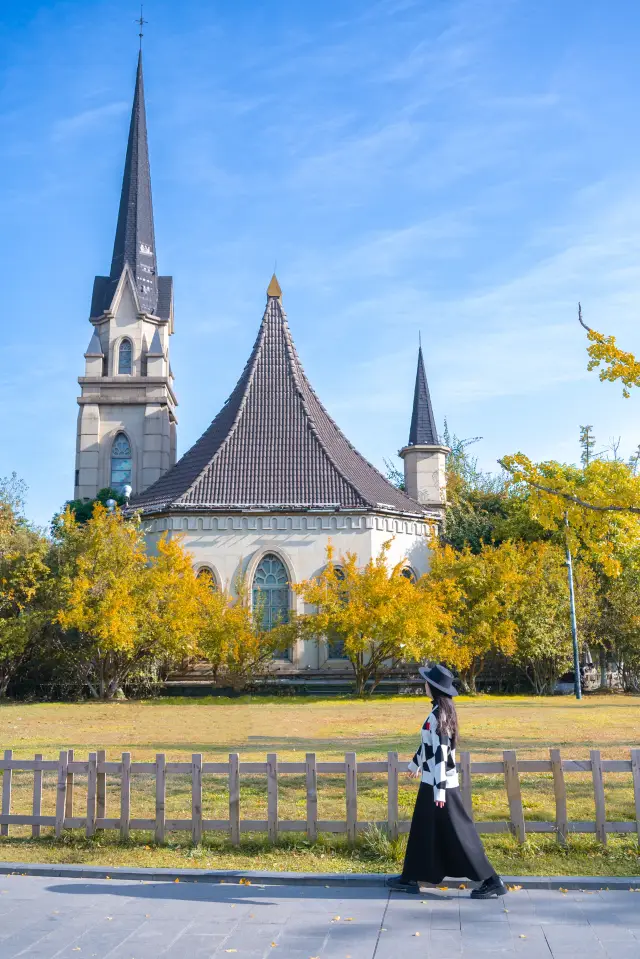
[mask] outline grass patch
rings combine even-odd
[[[169,761],[187,760],[194,751],[202,753],[206,761],[226,760],[230,752],[240,752],[242,760],[264,761],[267,752],[277,752],[280,760],[301,761],[306,752],[315,752],[319,760],[343,759],[345,752],[355,750],[359,759],[384,759],[391,749],[407,759],[414,751],[429,702],[417,697],[380,697],[370,701],[348,698],[254,698],[228,699],[213,697],[199,700],[170,698],[139,702],[60,704],[1,703],[0,708],[0,749],[13,748],[16,757],[32,758],[36,752],[55,759],[60,749],[74,748],[77,759],[104,747],[110,760],[129,750],[134,761],[151,760],[161,751]],[[110,832],[85,841],[77,832],[56,843],[49,834],[32,841],[29,827],[11,827],[11,837],[0,839],[0,860],[79,862],[114,865],[189,866],[325,871],[389,871],[399,867],[403,845],[390,844],[384,834],[367,833],[352,850],[339,837],[325,837],[313,847],[299,835],[287,836],[274,848],[262,836],[244,837],[238,850],[222,834],[207,835],[203,845],[194,851],[183,833],[169,834],[166,847],[151,846],[149,832],[124,845]],[[604,758],[628,758],[630,746],[640,745],[639,696],[589,696],[581,702],[562,697],[458,697],[462,749],[470,749],[473,760],[500,759],[504,748],[515,748],[520,758],[548,758],[549,746],[559,746],[566,758],[588,758],[589,748],[600,748]],[[534,837],[522,848],[509,836],[487,836],[485,844],[497,867],[506,873],[635,875],[639,872],[637,843],[633,837],[611,837],[605,850],[591,837],[572,836],[566,852],[550,837]],[[473,776],[474,816],[479,820],[505,820],[509,815],[503,776]],[[521,777],[526,819],[553,821],[555,812],[551,773]],[[604,774],[608,820],[634,821],[635,815],[631,774]],[[362,773],[358,778],[359,820],[386,819],[386,777]],[[569,819],[594,820],[594,800],[590,773],[566,775]],[[323,774],[319,778],[319,818],[345,819],[344,776]],[[279,781],[279,818],[305,820],[304,776],[282,776]],[[241,776],[241,809],[243,819],[266,819],[266,789],[263,775]],[[207,775],[204,779],[204,818],[228,818],[228,788],[225,776]],[[188,776],[167,777],[167,818],[190,818],[191,784]],[[154,818],[154,778],[140,775],[132,784],[132,816]],[[32,774],[13,773],[12,812],[30,814]],[[409,820],[415,797],[415,784],[403,778],[400,789],[400,816]],[[119,776],[108,777],[107,816],[119,815]],[[53,814],[56,774],[44,775],[43,814]],[[74,795],[75,815],[83,815],[87,789],[79,776]]]

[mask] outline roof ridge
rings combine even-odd
[[[362,501],[366,506],[367,500],[363,493],[345,473],[327,448],[318,430],[312,412],[308,409],[300,379],[301,375],[308,385],[308,380],[298,356],[288,324],[286,314],[282,306],[278,304],[282,316],[286,347],[291,361],[292,372],[301,401],[304,414],[318,443],[324,454],[343,480]]]

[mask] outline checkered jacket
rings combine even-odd
[[[446,801],[446,789],[458,786],[459,782],[456,766],[455,748],[451,747],[449,736],[438,729],[438,706],[434,705],[421,730],[421,742],[408,768],[413,772],[422,771],[422,782],[433,786],[435,802]]]

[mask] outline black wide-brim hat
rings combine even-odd
[[[430,687],[437,689],[444,694],[452,697],[459,694],[453,684],[453,675],[445,666],[436,665],[429,667],[419,667],[420,676],[428,683]]]

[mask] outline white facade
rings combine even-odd
[[[378,555],[384,543],[390,540],[389,560],[391,565],[402,563],[418,577],[427,571],[431,526],[428,522],[401,519],[377,514],[355,515],[342,514],[320,515],[187,515],[142,520],[151,546],[164,534],[180,537],[184,546],[192,555],[195,569],[206,568],[212,572],[218,587],[232,590],[240,574],[251,588],[256,570],[265,554],[275,554],[285,566],[289,581],[289,608],[299,613],[310,612],[291,587],[295,583],[317,576],[326,565],[327,545],[334,547],[334,562],[339,566],[341,556],[353,551],[361,566]],[[311,669],[344,667],[344,661],[329,659],[327,645],[300,641],[290,653],[290,660],[279,664],[282,668]]]

